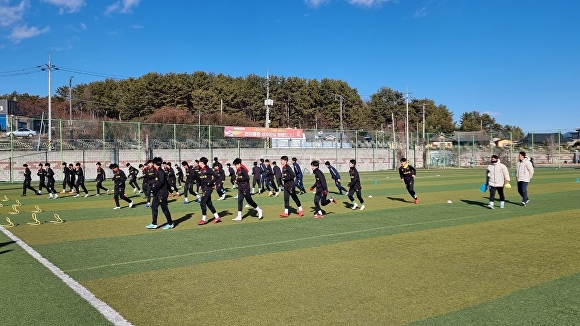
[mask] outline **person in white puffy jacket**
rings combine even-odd
[[[508,169],[505,165],[499,162],[499,157],[496,155],[492,155],[491,160],[491,164],[487,168],[487,180],[486,184],[488,185],[490,193],[490,201],[488,206],[490,209],[494,209],[494,205],[496,190],[499,195],[500,203],[500,208],[504,208],[505,202],[504,190],[504,186],[510,182],[510,178]]]
[[[526,206],[529,202],[528,194],[527,192],[528,184],[531,180],[533,176],[534,172],[534,168],[531,160],[527,157],[525,152],[521,151],[519,154],[519,160],[516,166],[516,177],[518,189],[518,193],[522,196],[522,201],[521,205]]]

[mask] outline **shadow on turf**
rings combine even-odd
[[[465,203],[470,205],[474,205],[483,207],[487,208],[488,206],[488,202],[482,202],[464,199],[460,200]],[[505,200],[505,203],[512,204],[512,205],[521,206],[521,203]],[[482,197],[487,200],[489,199],[486,197]]]
[[[389,199],[393,201],[407,202],[404,198],[392,197],[386,197]]]
[[[174,225],[176,228],[179,224],[188,220],[192,217],[194,213],[189,213],[176,220],[174,220]]]
[[[0,243],[0,247],[1,247],[13,244],[16,242],[14,241],[7,241],[9,242],[4,242]]]
[[[11,250],[3,250],[5,251],[0,251],[0,255],[3,254],[13,251]]]

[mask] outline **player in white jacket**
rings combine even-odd
[[[490,209],[494,209],[494,204],[496,190],[499,195],[500,199],[500,208],[504,208],[505,202],[504,190],[504,186],[510,182],[510,178],[508,169],[505,165],[499,162],[499,157],[496,155],[492,155],[491,160],[491,164],[487,168],[487,180],[486,184],[488,185],[490,192],[490,202],[488,206]]]
[[[526,206],[528,204],[529,200],[527,192],[528,184],[531,180],[533,176],[534,172],[534,168],[532,163],[523,150],[519,154],[519,160],[516,166],[516,177],[518,189],[518,193],[522,196],[522,206]]]

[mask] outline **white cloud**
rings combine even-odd
[[[15,23],[21,20],[23,16],[25,10],[28,5],[26,1],[21,1],[18,5],[14,6],[9,6],[9,2],[5,1],[0,1],[0,27],[5,27],[10,26]]]
[[[15,43],[19,43],[21,40],[34,37],[40,35],[49,31],[51,27],[45,27],[44,29],[40,29],[37,27],[29,27],[26,25],[22,26],[18,26],[13,29],[11,35],[8,37]]]
[[[394,2],[398,0],[342,0],[348,2],[349,4],[366,7],[370,7],[374,6],[379,5],[382,3],[389,2]],[[334,0],[304,0],[305,3],[310,6],[315,8],[320,6],[326,3],[333,1]]]
[[[59,11],[62,15],[65,12],[72,13],[80,11],[81,8],[86,5],[85,0],[44,0],[42,1],[56,6],[60,8]]]
[[[304,0],[304,2],[308,5],[312,7],[317,7],[325,3],[330,2],[330,0]]]
[[[106,15],[114,13],[127,13],[131,12],[134,8],[138,6],[141,1],[142,0],[120,0],[107,7],[105,13]]]
[[[422,8],[416,11],[413,16],[415,18],[421,18],[427,16],[427,9],[426,7],[422,7]]]
[[[349,0],[347,1],[351,4],[369,7],[374,6],[380,4],[384,2],[388,2],[391,0]]]

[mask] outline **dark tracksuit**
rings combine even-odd
[[[252,168],[253,181],[252,186],[253,189],[257,184],[259,188],[261,188],[261,184],[260,183],[262,170],[260,166],[256,165]]]
[[[219,178],[217,179],[215,183],[217,195],[221,197],[221,196],[225,195],[224,182],[226,177],[225,172],[224,170],[220,168],[220,170],[215,172],[217,173]]]
[[[311,189],[315,188],[316,192],[314,197],[315,213],[321,212],[321,208],[320,205],[325,206],[332,202],[332,201],[327,198],[328,192],[328,188],[324,174],[319,168],[315,168],[313,172],[315,178],[315,182]]]
[[[328,165],[327,168],[328,168],[331,175],[331,178],[334,180],[335,184],[339,190],[339,194],[343,194],[343,190],[345,192],[349,191],[346,188],[342,187],[341,182],[337,181],[340,179],[340,175],[335,167]]]
[[[280,191],[283,185],[282,180],[282,175],[281,170],[279,166],[275,165],[272,169],[276,180],[276,190],[279,191]]]
[[[102,186],[102,184],[106,179],[106,175],[105,171],[102,167],[98,166],[97,168],[96,183],[97,183],[96,188],[97,194],[101,194],[100,193],[101,188],[103,190],[108,191],[108,189]]]
[[[152,190],[153,200],[151,204],[152,216],[152,224],[157,225],[158,211],[158,207],[161,206],[162,211],[164,214],[169,225],[173,224],[170,212],[168,208],[168,201],[167,201],[169,193],[168,183],[165,172],[160,168],[154,168],[154,177],[152,185]]]
[[[176,179],[175,170],[170,166],[168,166],[167,173],[166,177],[167,176],[168,177],[167,181],[168,185],[168,191],[171,192],[177,192],[178,190],[176,184]]]
[[[46,183],[46,172],[43,168],[39,168],[37,172],[37,176],[39,176],[39,192],[41,192],[43,188],[48,189]]]
[[[291,168],[288,164],[282,165],[282,180],[284,183],[284,204],[285,209],[289,209],[290,205],[289,204],[289,199],[291,196],[296,205],[300,207],[301,203],[296,193],[295,188],[295,184],[294,180],[295,176],[292,166]]]
[[[71,181],[71,177],[73,172],[67,167],[69,166],[64,165],[62,169],[63,174],[63,178],[62,185],[63,191],[66,190],[66,189],[67,184],[70,188],[70,190],[71,192],[74,187],[74,185]]]
[[[234,168],[230,166],[228,169],[231,185],[235,185],[236,177],[236,172]]]
[[[185,176],[185,182],[183,195],[187,201],[189,193],[195,196],[199,195],[196,192],[193,187],[195,183],[195,179],[197,178],[195,170],[190,166],[186,166],[185,168],[184,166]]]
[[[243,204],[244,198],[248,204],[254,208],[257,208],[258,206],[252,198],[250,191],[250,179],[247,168],[243,166],[235,172],[236,181],[238,186],[238,211],[241,212],[243,208]]]
[[[156,172],[155,167],[147,167],[146,170],[146,174],[145,178],[147,182],[147,189],[145,193],[147,198],[147,204],[151,204],[152,188],[156,176]]]
[[[412,197],[416,199],[417,198],[416,194],[414,190],[414,177],[412,176],[416,175],[416,169],[408,163],[405,167],[401,166],[399,168],[399,172],[400,178],[404,181],[407,190]]]
[[[139,171],[138,169],[132,166],[129,166],[129,180],[130,178],[129,184],[133,189],[137,189],[137,191],[140,191],[141,190],[137,182],[137,179]]]
[[[207,208],[209,208],[213,215],[217,212],[212,202],[211,196],[216,182],[219,176],[213,168],[207,166],[200,169],[199,174],[199,185],[201,189],[202,193],[200,204],[203,217],[207,215]]]
[[[50,167],[46,169],[47,183],[47,189],[49,193],[55,194],[57,193],[54,187],[55,183],[54,172]]]
[[[353,194],[356,192],[358,200],[360,201],[361,205],[365,203],[362,197],[362,188],[358,171],[354,166],[352,167],[351,167],[349,171],[350,181],[348,185],[349,185],[348,197],[351,202],[354,202],[354,199]]]
[[[112,170],[114,173],[112,178],[114,182],[114,198],[116,206],[118,207],[120,206],[119,201],[119,197],[128,203],[133,202],[126,196],[125,195],[125,183],[127,178],[125,173],[121,169],[117,169],[117,171]]]
[[[27,189],[32,190],[36,195],[37,193],[37,192],[31,185],[32,178],[31,177],[31,170],[27,167],[26,166],[24,173],[24,179],[22,195],[25,196],[26,196],[26,191]]]
[[[293,169],[296,176],[295,180],[296,186],[301,192],[306,193],[303,182],[303,173],[300,166],[297,162],[294,162],[293,165]]]
[[[85,180],[83,169],[79,166],[79,167],[75,169],[76,180],[75,187],[76,193],[79,194],[79,185],[87,195],[88,193],[88,192],[84,184]]]
[[[176,173],[178,185],[181,186],[184,182],[185,184],[184,177],[184,173],[182,169],[182,168],[177,165],[176,164],[175,168],[177,172]]]

